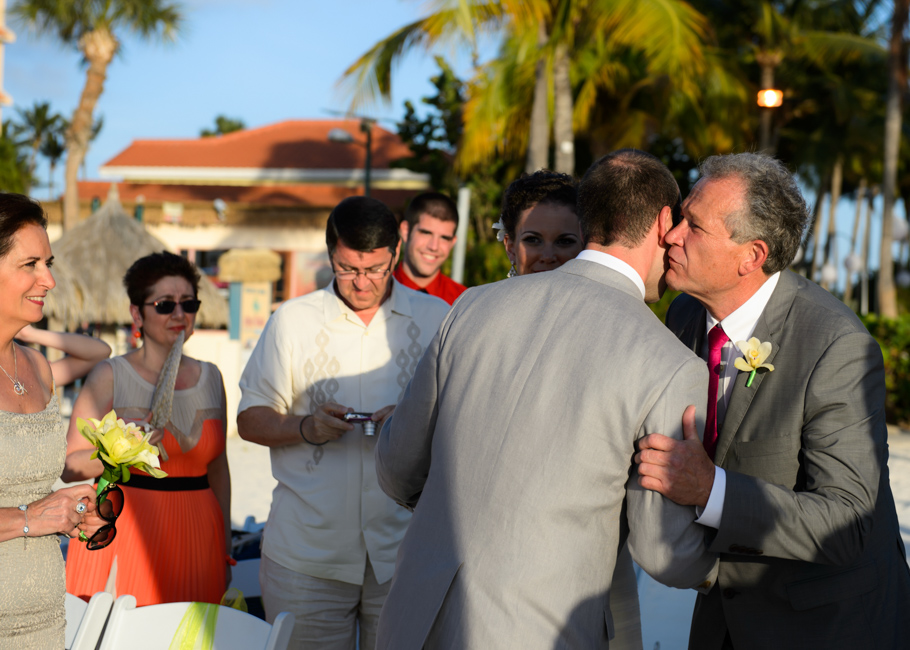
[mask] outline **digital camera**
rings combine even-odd
[[[347,422],[353,423],[358,422],[362,423],[364,435],[371,436],[375,436],[375,427],[376,423],[372,420],[372,413],[352,412],[354,413],[348,413],[343,416],[343,419]]]

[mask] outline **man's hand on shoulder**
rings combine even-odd
[[[684,440],[677,440],[655,432],[640,439],[634,460],[639,466],[639,484],[643,487],[657,492],[681,505],[693,505],[704,508],[708,501],[714,481],[715,466],[705,451],[695,424],[695,406],[688,406],[682,417]]]

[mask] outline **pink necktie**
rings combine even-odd
[[[721,370],[722,348],[729,338],[719,324],[710,330],[708,334],[709,350],[708,367],[710,375],[709,380],[706,425],[703,440],[703,444],[709,456],[713,461],[715,455],[718,435],[717,422],[718,389]]]

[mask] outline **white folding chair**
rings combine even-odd
[[[123,648],[134,650],[160,650],[169,646],[190,604],[186,602],[145,606],[137,608],[135,596],[125,595],[118,598],[113,606],[109,622],[102,638],[101,650],[119,650]],[[294,616],[286,612],[280,613],[272,625],[244,612],[220,605],[212,650],[287,650],[294,624]]]
[[[95,650],[113,604],[113,598],[111,594],[104,592],[99,592],[94,594],[88,603],[74,595],[66,593],[65,600],[66,618],[65,641],[65,650]]]

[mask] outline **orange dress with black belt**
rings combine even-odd
[[[221,374],[213,364],[201,362],[203,370],[195,387],[175,391],[171,418],[165,427],[163,443],[169,459],[160,464],[169,477],[157,481],[140,472],[134,474],[141,482],[157,489],[143,489],[129,482],[122,485],[125,501],[123,512],[116,522],[117,534],[112,543],[102,550],[90,551],[75,540],[70,541],[66,565],[66,587],[68,592],[87,600],[97,591],[114,591],[116,596],[130,594],[136,597],[138,606],[178,601],[219,602],[225,590],[225,535],[221,508],[205,478],[208,465],[225,450],[223,387]],[[116,357],[105,362],[112,364],[114,381],[114,408],[120,417],[141,418],[147,414],[155,386],[143,379],[124,358]]]

